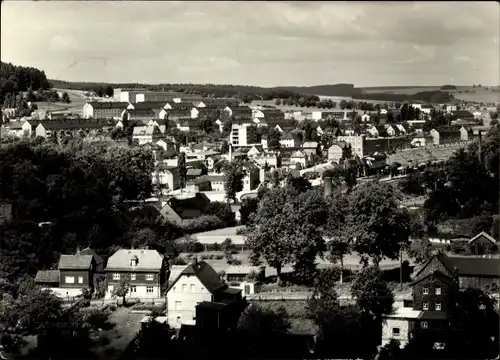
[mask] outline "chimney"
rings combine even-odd
[[[324,185],[324,198],[327,198],[331,196],[332,192],[332,179],[329,175],[328,177],[324,177],[323,181]]]

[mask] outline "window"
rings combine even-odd
[[[179,310],[182,308],[182,302],[180,301],[175,301],[175,305],[174,309]]]
[[[436,287],[435,290],[435,295],[441,295],[441,288],[440,287]]]
[[[154,274],[147,274],[146,276],[146,280],[150,281],[154,280]]]
[[[429,293],[429,289],[426,287],[423,288],[423,293],[424,295],[428,295]]]
[[[146,289],[146,292],[149,293],[153,293],[154,292],[154,288],[153,287],[149,287],[149,285]]]
[[[423,310],[429,310],[429,303],[425,302],[423,304]]]
[[[131,286],[130,289],[131,294],[132,293],[136,293],[137,291],[137,290],[136,286]]]
[[[428,324],[427,321],[422,321],[421,323],[421,327],[422,329],[426,329],[428,328]]]
[[[72,276],[66,276],[65,279],[65,283],[71,284],[75,282],[75,278]]]
[[[195,285],[193,284],[190,285],[190,290],[191,292],[195,292]]]
[[[83,284],[83,276],[79,276],[78,278],[78,282],[79,284]]]
[[[131,273],[130,275],[130,279],[132,280],[136,280],[136,274],[135,273]]]
[[[441,309],[441,303],[436,303],[435,306],[435,310],[440,311]]]
[[[120,280],[120,274],[118,273],[114,273],[113,276],[113,280]]]
[[[182,284],[182,292],[186,292],[187,290],[187,285],[186,284]]]
[[[400,328],[393,328],[392,331],[392,336],[395,337],[399,337],[400,335]]]

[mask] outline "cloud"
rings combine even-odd
[[[458,82],[484,83],[499,76],[498,36],[500,19],[497,3],[392,2],[388,3],[332,2],[272,2],[228,1],[164,2],[104,1],[100,2],[2,2],[1,40],[2,60],[44,68],[49,76],[64,76],[67,80],[138,81],[158,82],[171,79],[195,83],[199,78],[214,83],[297,83],[351,82],[361,85],[395,85],[404,81],[443,83],[453,77]],[[471,74],[471,63],[481,64],[480,69]],[[30,28],[30,36],[18,37],[26,28]],[[106,64],[96,58],[108,59]]]

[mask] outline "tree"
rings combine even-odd
[[[310,181],[300,176],[298,177],[293,176],[290,174],[287,178],[287,185],[293,188],[298,193],[303,193],[307,191],[312,189],[312,185],[311,185]]]
[[[351,252],[351,243],[350,238],[345,236],[344,231],[346,225],[347,219],[345,211],[348,207],[349,203],[347,196],[340,192],[337,192],[331,197],[327,199],[328,213],[327,223],[324,229],[324,234],[327,239],[327,249],[329,253],[328,259],[333,263],[340,262],[340,281],[343,282],[344,261],[344,257]]]
[[[307,306],[307,310],[309,314],[314,320],[315,324],[320,328],[323,323],[324,317],[328,314],[337,311],[340,306],[340,304],[335,286],[340,277],[340,270],[336,267],[330,267],[320,271],[315,279],[313,295],[308,301]]]
[[[326,222],[326,214],[324,202],[322,196],[314,190],[299,194],[292,188],[286,187],[273,189],[260,202],[247,236],[247,245],[252,251],[251,260],[255,265],[264,260],[277,270],[278,278],[281,278],[281,270],[283,265],[290,263],[303,268],[313,266],[317,255],[324,251],[325,245],[320,227]]]
[[[236,201],[236,193],[243,190],[243,180],[246,174],[246,171],[243,166],[240,162],[229,162],[223,165],[224,179],[224,189],[226,193],[226,198],[228,202],[231,200]]]
[[[381,319],[383,314],[390,314],[392,311],[392,307],[394,300],[393,292],[388,288],[386,284],[382,279],[382,273],[377,267],[369,266],[358,272],[355,277],[351,287],[351,294],[356,300],[357,305],[366,313],[370,315],[375,319]]]
[[[274,333],[287,333],[291,326],[288,314],[284,307],[279,307],[276,311],[253,304],[249,305],[241,315],[237,326],[238,330],[254,335],[270,335]]]
[[[57,326],[59,320],[63,314],[62,301],[54,295],[48,290],[41,290],[36,287],[25,293],[20,295],[15,299],[11,297],[4,298],[0,307],[0,323],[10,333],[26,335],[36,335],[41,332],[46,331]]]
[[[179,155],[177,165],[179,169],[180,182],[181,188],[184,188],[186,184],[186,180],[187,172],[186,162],[185,153],[183,152],[182,151]]]
[[[66,103],[70,103],[71,101],[69,96],[67,92],[64,92],[62,95],[62,102]]]
[[[231,239],[230,238],[226,238],[223,242],[221,246],[222,251],[225,253],[226,258],[229,262],[230,259],[232,259],[232,255],[234,247],[234,246]]]
[[[390,184],[373,181],[361,184],[349,195],[349,206],[347,224],[347,234],[354,242],[354,249],[362,256],[363,262],[367,263],[367,257],[371,258],[373,262],[377,266],[383,258],[398,259],[401,247],[408,243],[410,232],[410,222],[407,208],[399,208],[399,202],[400,196]]]
[[[226,227],[234,226],[235,222],[235,215],[231,208],[229,204],[216,201],[210,203],[204,211],[203,215],[211,216],[215,216],[219,218]]]
[[[221,148],[221,153],[224,154],[228,153],[229,151],[229,145],[227,141],[223,141]]]
[[[280,148],[280,144],[281,134],[278,130],[274,129],[272,129],[269,134],[268,137],[268,148],[271,150],[277,150]]]
[[[243,199],[240,210],[239,209],[241,218],[240,220],[241,224],[245,225],[249,223],[251,220],[251,215],[256,213],[258,208],[259,200],[258,198],[248,198],[248,197]]]
[[[280,106],[282,104],[282,100],[280,98],[276,98],[275,100],[275,104],[276,106]]]
[[[397,360],[401,359],[401,351],[400,344],[399,340],[393,339],[391,339],[387,344],[380,348],[378,355],[377,360]]]
[[[122,299],[122,305],[126,305],[126,297],[130,290],[130,285],[127,279],[122,279],[114,288],[112,294],[113,297],[121,297]]]

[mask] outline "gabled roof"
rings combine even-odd
[[[466,257],[449,257],[449,259],[458,269],[458,276],[485,277],[493,277],[500,278],[500,263],[498,259],[490,258]]]
[[[35,279],[35,283],[59,283],[59,270],[41,270],[37,272]]]
[[[149,117],[153,118],[157,117],[155,110],[151,108],[136,108],[134,109],[128,109],[127,111],[129,115],[133,117],[134,116]]]
[[[306,157],[304,153],[300,150],[297,150],[290,155],[291,159],[293,157]]]
[[[468,241],[471,245],[473,242],[481,237],[485,237],[488,240],[493,244],[497,243],[496,242],[494,238],[488,234],[483,231]]]
[[[452,278],[451,278],[445,274],[438,270],[435,271],[430,273],[422,277],[418,278],[411,283],[410,286],[412,286],[430,277],[434,277],[451,287],[455,285],[455,283]]]
[[[120,249],[113,254],[108,260],[106,271],[158,271],[162,268],[163,260],[163,256],[159,254],[157,250],[143,249]],[[131,260],[133,256],[137,257],[138,261],[136,266],[131,266]]]
[[[104,262],[103,258],[98,255],[95,251],[88,247],[84,249],[77,252],[76,255],[88,255],[93,256],[94,260],[96,264],[97,268],[102,267],[102,266],[104,263]]]
[[[228,286],[222,282],[219,275],[210,265],[203,261],[198,261],[190,264],[182,271],[174,282],[169,287],[168,291],[173,287],[182,276],[196,276],[200,281],[207,289],[210,293],[214,294],[215,292],[227,289]]]
[[[65,269],[73,269],[86,270],[91,268],[93,256],[89,255],[61,255],[58,266],[58,270]]]

